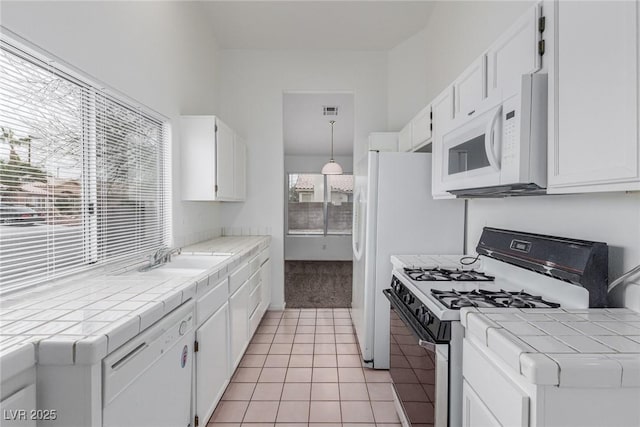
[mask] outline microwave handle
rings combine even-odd
[[[489,162],[491,166],[494,170],[499,171],[500,169],[500,164],[499,160],[496,155],[494,150],[495,146],[495,133],[494,131],[495,125],[502,112],[502,106],[500,105],[496,110],[492,118],[489,122],[486,129],[485,136],[485,149]]]

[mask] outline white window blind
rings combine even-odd
[[[0,55],[0,291],[38,283],[95,266],[149,252],[170,240],[169,169],[166,128],[163,121],[80,78],[73,77],[60,67],[44,58],[32,56],[2,40]]]

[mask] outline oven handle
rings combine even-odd
[[[390,289],[384,289],[383,293],[390,303],[390,304],[407,327],[411,330],[418,340],[418,345],[428,351],[435,353],[436,351],[436,342],[432,339],[427,331],[415,320],[410,317],[408,310],[396,295]]]

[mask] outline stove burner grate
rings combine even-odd
[[[447,269],[441,268],[405,268],[404,270],[407,275],[410,278],[415,281],[493,281],[494,277],[478,271],[474,270]]]
[[[492,291],[480,289],[469,291],[458,291],[454,289],[447,291],[432,289],[431,294],[446,307],[452,309],[458,309],[464,307],[500,307],[523,308],[559,308],[560,304],[544,300],[541,296],[533,295],[527,293],[523,291],[515,292],[511,292],[503,290],[497,291]]]

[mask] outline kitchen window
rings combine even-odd
[[[289,235],[350,235],[352,228],[353,202],[353,175],[288,174],[288,207],[287,218]]]
[[[170,241],[168,130],[165,119],[130,102],[36,52],[20,47],[2,38],[0,56],[0,292],[43,282],[86,269],[148,252]]]

